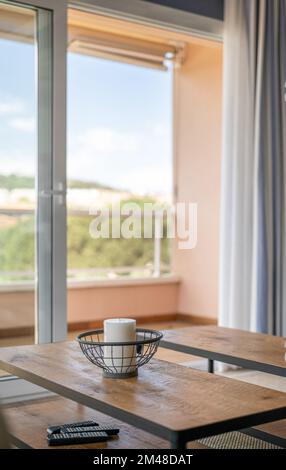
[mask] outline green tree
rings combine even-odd
[[[153,262],[154,250],[154,239],[143,238],[143,222],[142,225],[142,237],[137,239],[115,239],[111,238],[105,239],[100,238],[96,239],[92,238],[89,230],[92,217],[88,216],[69,216],[68,221],[67,248],[68,248],[68,269],[100,268],[121,267],[125,266],[132,267],[143,267]],[[33,271],[35,259],[35,222],[34,217],[30,217],[24,216],[13,226],[0,230],[0,271]],[[166,237],[166,222],[164,225],[164,237],[161,242],[161,261],[167,265],[169,262],[169,241]],[[142,205],[145,200],[131,200],[128,202],[138,202]]]
[[[34,234],[35,230],[33,217],[22,217],[14,226],[0,230],[0,271],[32,271],[34,268],[35,245]]]

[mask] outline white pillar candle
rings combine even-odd
[[[136,368],[136,346],[104,346],[104,356],[105,364],[109,367],[111,372],[118,373],[126,373],[133,372]],[[136,341],[136,320],[125,318],[116,318],[112,319],[108,319],[104,321],[104,342],[119,343]]]

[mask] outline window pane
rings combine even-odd
[[[0,346],[12,344],[24,344],[34,342],[35,294],[35,224],[36,202],[35,180],[36,170],[36,58],[35,27],[36,18],[34,10],[0,4],[0,162]]]
[[[105,238],[93,238],[93,225],[95,208],[106,208],[119,207],[126,202],[135,203],[142,209],[145,202],[154,203],[158,205],[170,205],[172,198],[172,70],[152,67],[109,58],[113,53],[105,51],[105,59],[91,52],[86,43],[88,40],[84,31],[85,42],[81,49],[77,42],[77,53],[72,46],[68,56],[68,209],[68,275],[70,280],[115,279],[125,277],[146,277],[154,275],[154,228],[150,238],[115,238],[111,236],[112,229],[109,224],[109,235]],[[165,238],[161,243],[161,272],[169,272],[169,243]],[[75,32],[71,23],[69,27],[70,37],[74,38]],[[93,15],[86,14],[85,17],[91,26]],[[104,36],[106,43],[111,42],[106,32]],[[97,42],[93,39],[90,47],[95,48]],[[140,216],[141,230],[143,235],[143,220]],[[69,44],[74,44],[78,39],[73,39]]]

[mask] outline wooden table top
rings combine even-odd
[[[213,326],[195,326],[185,328],[163,331],[164,336],[160,345],[167,348],[208,358],[256,370],[258,370],[283,376],[286,376],[286,338],[228,328]]]
[[[62,397],[56,396],[52,398],[48,398],[9,405],[4,408],[4,415],[7,420],[12,441],[20,448],[49,449],[55,450],[60,449],[165,449],[169,447],[168,441],[160,438],[122,422],[109,417],[99,412]],[[119,435],[112,438],[105,442],[93,443],[89,444],[65,445],[53,447],[48,446],[46,428],[52,425],[57,425],[65,423],[85,421],[93,420],[101,425],[106,425],[115,427],[120,429]],[[198,448],[207,449],[207,447],[196,441],[189,443],[188,448]]]
[[[219,433],[265,423],[286,417],[286,394],[269,389],[154,359],[140,369],[138,378],[122,379],[103,378],[101,370],[85,359],[76,341],[50,344],[0,348],[0,368],[61,395],[114,417],[158,436],[174,442],[180,434],[187,441]]]

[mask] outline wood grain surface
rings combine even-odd
[[[5,409],[5,415],[9,424],[10,433],[18,444],[20,446],[25,446],[36,449],[69,449],[67,448],[84,449],[160,449],[169,448],[169,442],[143,431],[137,429],[129,425],[91,409],[67,399],[57,397],[52,399],[38,400],[33,402],[10,407]],[[117,426],[120,430],[118,437],[114,437],[105,442],[89,444],[49,447],[47,443],[46,434],[46,430],[49,425],[54,425],[75,422],[86,421],[93,420],[101,425]],[[188,444],[188,447],[206,449],[204,445],[195,441]]]
[[[284,419],[285,420],[281,420],[269,423],[255,427],[256,430],[262,431],[273,436],[279,437],[286,440],[286,420]]]
[[[224,361],[223,356],[227,357],[230,363],[237,364],[241,359],[248,362],[249,367],[255,370],[263,370],[270,373],[276,373],[280,375],[286,376],[286,338],[228,328],[213,326],[197,326],[163,331],[164,336],[161,344],[165,347],[174,348],[183,352],[188,352],[188,347],[190,353],[212,358]]]
[[[87,406],[126,422],[165,439],[171,440],[180,433],[186,438],[193,440],[210,435],[269,422],[278,419],[286,418],[286,394],[280,392],[239,381],[183,367],[154,359],[140,370],[138,378],[120,380],[103,378],[102,371],[85,359],[76,341],[41,345],[0,348],[0,367],[9,372]]]

